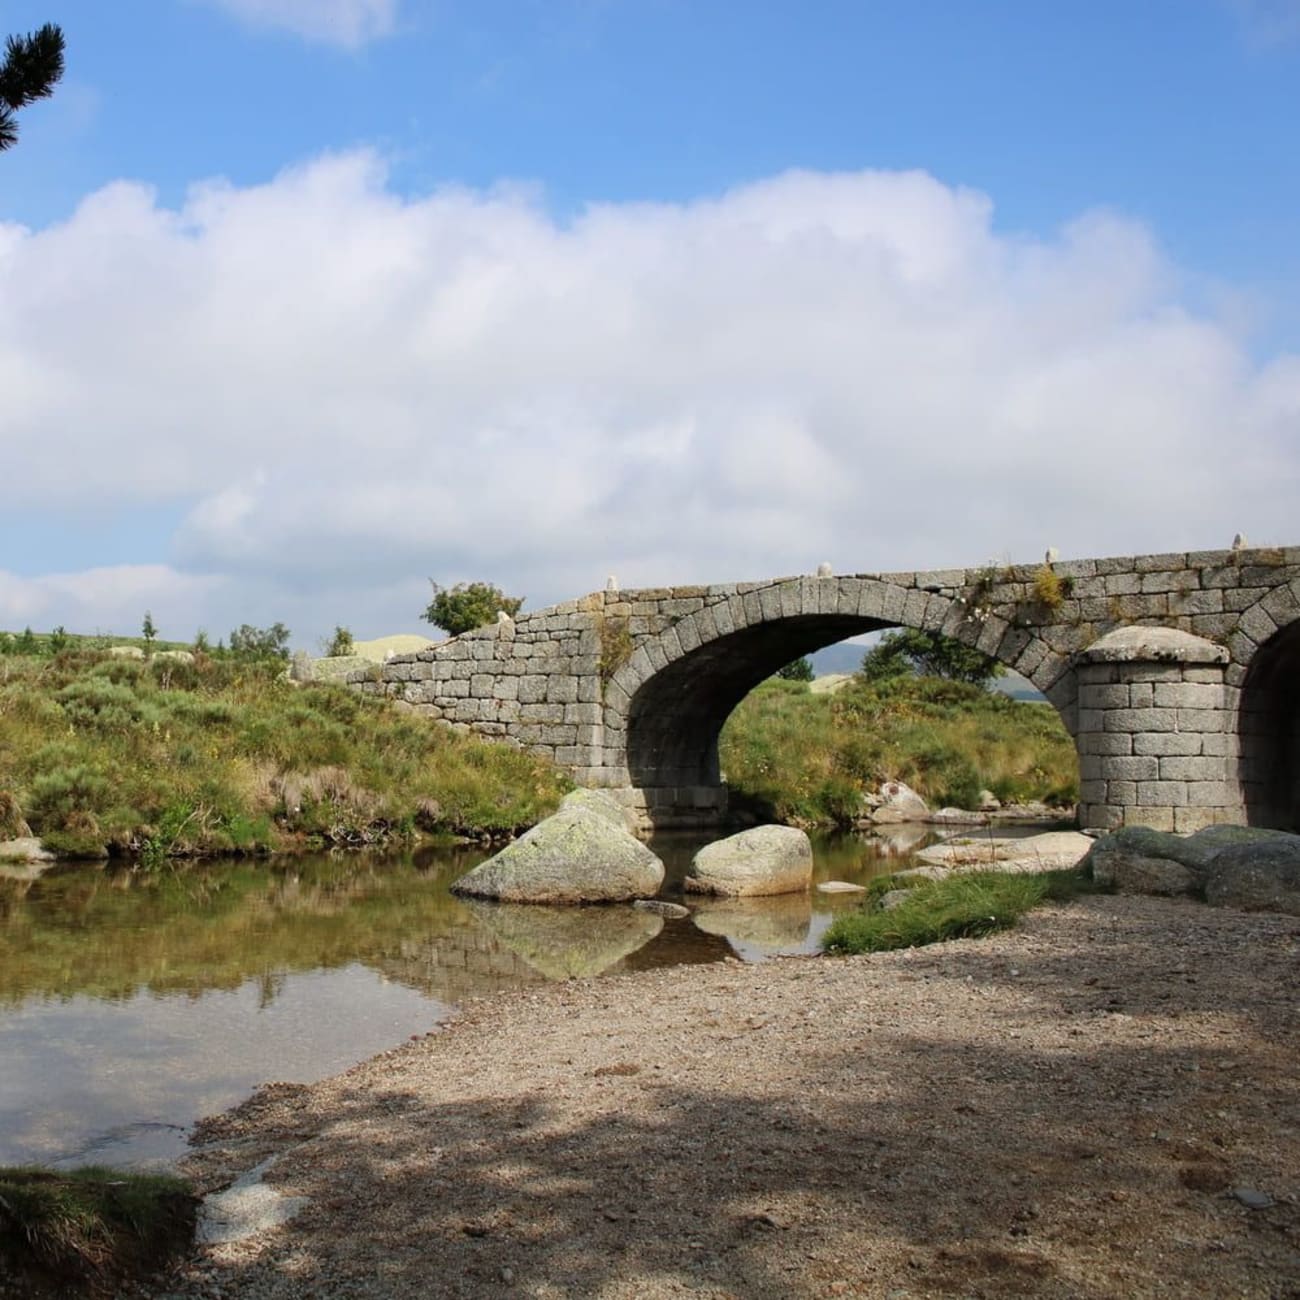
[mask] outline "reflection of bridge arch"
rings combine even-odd
[[[911,589],[872,579],[792,580],[757,593],[742,594],[682,617],[656,637],[647,638],[609,684],[603,720],[607,744],[623,745],[629,784],[646,792],[647,802],[682,803],[685,789],[707,807],[706,792],[719,786],[718,737],[729,714],[755,686],[798,657],[859,634],[896,626],[947,634],[1003,660],[1010,668],[1024,663],[1027,677],[1040,689],[1051,692],[1072,730],[1072,691],[1066,664],[1031,631],[1007,638],[1007,625],[974,615],[963,596]]]

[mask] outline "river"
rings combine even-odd
[[[465,902],[450,894],[449,885],[484,856],[461,849],[409,853],[353,854],[187,864],[153,874],[101,866],[60,867],[33,880],[0,878],[0,1164],[166,1166],[183,1152],[188,1129],[199,1116],[233,1106],[263,1082],[316,1080],[442,1023],[463,998],[545,980],[599,975],[662,965],[813,951],[837,909],[857,906],[853,895],[819,893],[740,901],[691,900],[692,918],[666,920],[628,907],[550,908]],[[907,840],[849,837],[816,840],[815,879],[860,882],[903,865],[923,832],[900,827]],[[651,843],[669,867],[663,895],[673,898],[698,838],[662,835]]]

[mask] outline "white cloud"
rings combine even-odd
[[[176,598],[212,629],[282,618],[308,640],[342,621],[362,635],[410,626],[427,599],[424,579],[488,578],[539,603],[598,588],[611,571],[626,585],[743,578],[810,570],[823,558],[848,571],[1036,558],[1051,543],[1065,556],[1226,545],[1234,534],[1292,543],[1300,463],[1300,357],[1254,363],[1230,326],[1182,303],[1179,276],[1145,228],[1112,212],[1087,213],[1049,238],[995,232],[990,199],[919,173],[786,174],[695,204],[600,204],[562,226],[528,192],[445,190],[413,201],[392,193],[380,160],[365,152],[322,158],[253,189],[208,182],[170,211],[144,187],[120,182],[90,196],[68,222],[36,233],[0,225],[0,445],[11,476],[50,518],[98,505],[189,513],[159,554],[196,584]],[[62,587],[35,578],[52,622],[81,618]],[[123,594],[121,627],[138,625],[142,595]]]
[[[61,625],[79,633],[114,632],[120,635],[138,635],[144,612],[154,611],[165,638],[188,639],[223,584],[223,579],[183,574],[163,564],[93,568],[81,572],[25,578],[0,570],[0,627],[17,630],[28,626],[42,632]]]
[[[252,26],[286,30],[306,39],[353,49],[391,33],[396,25],[398,0],[206,0]]]

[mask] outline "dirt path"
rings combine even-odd
[[[269,1182],[312,1203],[293,1223],[240,1244],[209,1248],[155,1294],[242,1297],[507,1296],[561,1297],[1300,1296],[1300,921],[1152,899],[1096,898],[1034,914],[1010,934],[885,956],[697,966],[529,990],[472,1004],[451,1027],[312,1087],[272,1086],[242,1108],[205,1125],[209,1147],[192,1169],[209,1187],[279,1151]],[[1262,1208],[1249,1209],[1230,1189],[1258,1194]]]

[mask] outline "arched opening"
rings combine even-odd
[[[1300,831],[1300,621],[1279,631],[1257,651],[1249,667],[1242,692],[1239,721],[1240,777],[1249,824],[1293,831]]]
[[[631,700],[627,726],[627,764],[633,785],[643,788],[700,788],[720,785],[718,738],[729,714],[752,689],[795,659],[849,637],[892,626],[890,622],[864,617],[827,614],[778,619],[713,639],[672,662],[646,680]]]
[[[1068,764],[1056,759],[1040,773],[1036,760],[1025,780],[1012,780],[1003,751],[1032,752],[1015,743],[1002,748],[984,732],[1004,728],[1007,718],[963,703],[953,693],[974,688],[952,682],[953,692],[927,692],[916,708],[937,710],[934,743],[918,744],[895,733],[916,728],[912,697],[894,696],[881,716],[870,702],[854,699],[841,709],[810,683],[808,689],[825,700],[813,704],[807,725],[820,736],[812,768],[806,767],[811,750],[777,736],[790,737],[789,692],[781,690],[787,704],[770,703],[770,711],[760,710],[759,732],[741,730],[747,755],[760,754],[759,769],[731,753],[729,777],[751,811],[770,802],[760,772],[779,770],[775,810],[786,792],[813,781],[817,816],[845,824],[861,811],[861,798],[877,780],[921,777],[927,797],[962,791],[963,807],[975,808],[985,785],[964,778],[987,775],[990,782],[1016,790],[1011,802],[1031,801],[1077,785],[1078,767],[1074,741],[1067,734]],[[720,740],[729,718],[750,693],[791,662],[852,637],[910,625],[874,614],[824,611],[775,617],[710,637],[685,653],[666,654],[667,662],[646,674],[631,692],[622,732],[629,784],[641,793],[648,822],[660,828],[711,823],[724,816],[729,802],[720,759]],[[866,715],[879,716],[883,735],[877,759],[891,758],[878,774],[859,770],[873,765],[875,748],[847,733]],[[1073,672],[1055,686],[1049,703],[1066,723],[1074,698]],[[981,629],[978,625],[957,628],[959,640],[971,647]],[[1033,724],[1032,755],[1037,759],[1042,724]],[[970,744],[954,737],[962,711]],[[1024,678],[1017,678],[1040,702],[1043,698]],[[1037,783],[1042,793],[1024,793],[1023,787]],[[960,766],[962,782],[946,780]],[[960,802],[955,796],[934,805]]]

